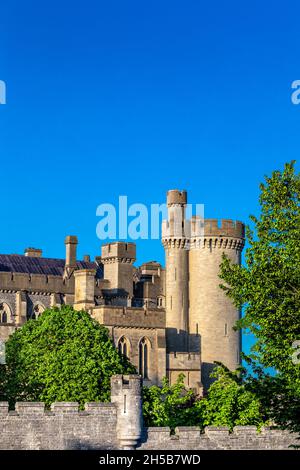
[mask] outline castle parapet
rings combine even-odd
[[[101,254],[101,260],[104,266],[104,278],[109,280],[109,285],[111,289],[124,289],[127,293],[128,297],[132,299],[133,293],[133,264],[136,258],[136,247],[135,243],[115,242],[102,245]]]
[[[174,189],[176,190],[169,190],[167,193],[167,203],[168,207],[172,206],[173,205],[186,205],[187,201],[187,191],[185,190],[180,190]]]
[[[113,242],[102,245],[101,250],[101,259],[103,263],[123,262],[130,263],[130,264],[134,262],[136,258],[136,244],[131,242],[126,243],[124,242]]]
[[[245,226],[242,222],[229,219],[223,219],[219,222],[218,219],[204,219],[204,236],[226,237],[243,238],[245,237]]]
[[[185,369],[194,370],[200,370],[201,358],[200,353],[196,353],[192,352],[191,353],[185,352],[173,352],[167,354],[167,366],[169,369],[180,370],[187,370]]]
[[[69,414],[78,413],[78,403],[76,402],[56,402],[51,405],[51,411],[55,412],[57,414]]]
[[[167,353],[167,371],[169,380],[171,384],[174,384],[180,375],[180,374],[184,374],[184,382],[185,386],[189,388],[193,388],[196,393],[201,396],[203,393],[203,387],[201,381],[201,357],[199,353],[177,352]]]
[[[165,328],[166,324],[165,313],[164,309],[147,309],[136,307],[102,306],[94,307],[91,314],[101,325],[112,326],[118,325],[119,326],[136,327],[138,325],[142,325],[146,328]]]
[[[17,402],[15,406],[15,411],[20,415],[31,415],[40,416],[44,415],[45,410],[45,406],[44,403],[40,402]]]

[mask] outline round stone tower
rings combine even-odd
[[[167,192],[168,220],[163,222],[162,235],[162,241],[165,249],[166,257],[166,326],[167,352],[183,351],[187,351],[188,311],[188,263],[189,259],[188,246],[189,240],[186,236],[187,225],[185,219],[185,210],[187,202],[187,191],[171,190]]]
[[[240,365],[241,337],[239,331],[234,331],[233,327],[240,316],[240,312],[219,286],[222,282],[219,275],[223,252],[227,255],[233,263],[240,264],[241,260],[241,254],[244,244],[245,228],[243,223],[230,220],[222,220],[220,227],[215,219],[204,219],[204,233],[198,234],[195,228],[197,224],[197,218],[193,217],[191,221],[191,231],[193,235],[190,241],[189,260],[189,299],[190,303],[189,314],[189,330],[191,341],[195,338],[199,339],[202,366],[201,371],[202,382],[206,391],[211,383],[210,374],[214,366],[214,361],[219,361],[225,364],[229,369],[234,369]]]
[[[142,378],[138,375],[115,375],[111,377],[111,403],[116,406],[117,416],[117,435],[120,445],[123,450],[134,450],[142,436],[143,421],[142,414]]]

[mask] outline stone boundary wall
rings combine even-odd
[[[127,448],[117,437],[117,405],[108,403],[86,403],[84,411],[78,411],[78,403],[54,403],[51,407],[51,411],[45,411],[43,403],[23,402],[17,403],[15,411],[8,411],[8,404],[0,401],[0,450],[71,450],[79,449],[114,450]],[[288,432],[267,428],[258,433],[255,426],[237,426],[230,434],[227,428],[206,427],[204,434],[196,427],[177,427],[174,435],[170,434],[170,429],[166,427],[146,428],[142,430],[141,442],[137,445],[137,450],[274,450],[288,449],[293,445],[300,445],[300,441],[293,435]],[[126,435],[126,429],[123,421],[122,434]]]
[[[275,429],[265,428],[258,434],[255,426],[236,426],[231,434],[226,427],[207,427],[203,434],[198,427],[177,427],[173,436],[168,427],[142,428],[142,403],[141,396],[142,378],[137,375],[116,375],[111,378],[111,403],[86,403],[83,411],[80,412],[78,403],[72,402],[61,402],[53,403],[49,411],[45,409],[44,403],[36,402],[17,402],[14,411],[9,411],[8,402],[0,402],[0,450],[67,450],[78,449],[113,450],[117,449],[126,450],[214,450],[219,449],[246,450],[288,449],[293,445],[300,445],[297,435]]]
[[[206,450],[287,450],[292,449],[291,445],[300,445],[300,440],[297,441],[295,434],[275,429],[265,428],[258,432],[255,426],[236,426],[231,434],[227,427],[206,427],[204,433],[200,433],[199,427],[177,427],[174,435],[171,435],[169,427],[153,427],[144,430],[144,434],[140,445],[139,450]]]
[[[84,411],[78,411],[78,403],[54,403],[51,407],[51,411],[45,411],[43,403],[25,402],[16,403],[15,411],[8,411],[8,404],[0,401],[0,450],[52,450],[75,449],[105,449],[110,450],[119,448],[116,431],[117,427],[117,408],[111,403],[86,403]]]

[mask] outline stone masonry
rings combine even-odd
[[[274,429],[263,429],[259,434],[254,426],[236,426],[231,434],[227,428],[207,427],[203,433],[196,427],[179,427],[172,436],[169,428],[144,428],[142,424],[141,377],[133,375],[118,375],[112,377],[111,403],[87,403],[82,411],[79,411],[77,403],[54,403],[49,410],[45,410],[44,403],[20,402],[16,404],[15,411],[8,411],[8,403],[0,402],[0,450],[68,450],[83,449],[113,450],[120,449],[127,450],[134,449],[146,451],[151,450],[230,450],[257,450],[288,449],[299,442],[296,435]]]
[[[240,333],[232,329],[241,314],[220,289],[219,268],[224,252],[234,263],[240,263],[244,240],[244,224],[228,220],[200,219],[196,216],[186,220],[187,191],[172,190],[167,193],[168,218],[162,224],[162,242],[165,249],[166,261],[165,269],[155,261],[150,261],[139,266],[134,265],[136,258],[136,247],[135,243],[117,242],[103,244],[100,255],[92,261],[87,254],[82,261],[77,258],[77,236],[67,236],[65,240],[66,259],[44,258],[41,249],[27,248],[24,255],[0,255],[0,342],[5,343],[11,333],[28,321],[36,319],[46,308],[68,304],[79,310],[87,310],[93,318],[107,327],[116,347],[129,358],[143,377],[145,385],[160,384],[165,375],[173,385],[180,374],[184,373],[186,385],[192,388],[200,395],[207,390],[211,382],[210,375],[216,361],[222,362],[231,369],[235,369],[240,363],[241,340]]]

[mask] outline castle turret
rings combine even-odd
[[[172,190],[167,193],[168,216],[168,220],[163,222],[162,241],[165,249],[166,259],[166,326],[167,348],[168,352],[187,351],[188,317],[188,263],[189,259],[187,247],[189,241],[186,237],[187,228],[185,218],[185,212],[187,201],[187,195],[186,191]]]
[[[104,278],[109,281],[109,288],[114,289],[123,290],[130,300],[133,295],[133,264],[136,258],[136,246],[134,243],[118,242],[113,243],[109,243],[102,246],[101,256],[101,260],[104,266]]]
[[[241,314],[219,286],[222,282],[219,276],[223,252],[233,263],[240,264],[241,260],[241,254],[244,244],[244,223],[228,220],[222,220],[221,225],[214,219],[205,219],[204,224],[204,233],[197,235],[193,229],[197,222],[197,218],[192,218],[192,233],[196,234],[191,239],[189,254],[189,297],[190,301],[189,318],[190,343],[194,346],[198,344],[201,349],[202,372],[201,377],[205,390],[209,387],[211,380],[209,376],[214,366],[214,361],[220,361],[233,370],[240,365],[241,336],[239,331],[234,331],[233,327]]]
[[[142,434],[142,401],[141,397],[142,385],[142,378],[138,375],[116,375],[111,377],[111,403],[115,404],[117,409],[117,435],[121,448],[125,450],[133,450],[136,446],[141,438]]]

